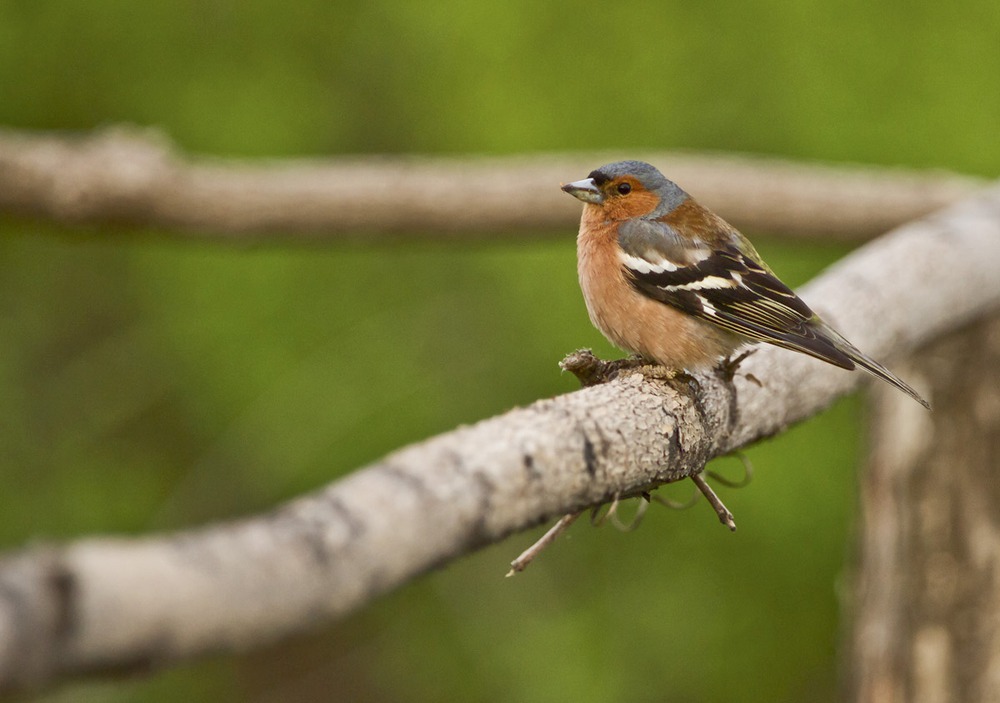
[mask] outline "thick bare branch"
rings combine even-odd
[[[443,239],[487,233],[519,237],[575,228],[580,205],[560,192],[557,184],[579,178],[601,164],[627,156],[647,159],[736,226],[752,231],[864,239],[970,195],[982,182],[946,173],[917,174],[885,169],[804,165],[760,158],[673,153],[544,155],[488,158],[380,158],[251,162],[184,158],[159,131],[119,127],[82,139],[0,130],[0,210],[76,223],[117,223],[155,227],[200,236],[274,241],[295,238],[330,239],[376,233]]]
[[[163,664],[213,651],[243,649],[335,619],[427,570],[514,532],[603,501],[692,475],[714,458],[812,415],[864,378],[780,349],[767,348],[746,359],[731,385],[721,373],[700,375],[697,386],[625,374],[612,381],[537,403],[402,449],[352,475],[258,517],[174,534],[137,539],[95,538],[8,554],[0,565],[0,688],[20,688],[75,674]],[[940,214],[908,226],[857,251],[803,291],[804,296],[850,338],[877,357],[907,351],[1000,304],[1000,280],[994,265],[1000,258],[1000,187]],[[931,387],[922,378],[907,378],[923,393]],[[706,513],[706,529],[717,529]]]
[[[966,703],[995,702],[1000,694],[1000,580],[1000,531],[996,528],[1000,486],[995,473],[1000,463],[1000,314],[994,314],[935,341],[913,364],[931,379],[936,403],[935,414],[920,413],[881,389],[874,395],[872,422],[873,447],[861,479],[861,511],[857,573],[851,603],[853,612],[844,671],[849,688],[843,699],[865,703],[912,700],[962,701]]]

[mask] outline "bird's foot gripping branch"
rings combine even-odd
[[[589,349],[580,349],[566,356],[560,363],[560,368],[574,374],[585,388],[614,380],[624,372],[641,374],[645,378],[666,381],[680,381],[700,392],[700,387],[696,378],[681,370],[668,368],[648,361],[637,355],[607,362],[599,358]],[[525,570],[532,561],[574,523],[583,511],[577,511],[565,515],[558,521],[539,539],[512,561],[508,577]],[[701,473],[694,473],[690,478],[715,511],[721,523],[732,531],[736,531],[734,516],[707,482]],[[732,359],[727,359],[718,369],[727,382],[731,383],[739,364],[755,350],[749,350]],[[654,498],[649,491],[642,491],[639,495],[643,501],[634,523],[622,529],[631,529],[637,525],[645,511],[645,507]],[[616,495],[606,517],[613,517],[621,496]],[[657,500],[669,507],[675,507],[667,500]],[[715,478],[713,472],[702,471]],[[591,521],[596,525],[603,521]],[[747,467],[747,478],[751,472]],[[728,485],[738,485],[724,481]]]
[[[596,357],[590,349],[581,349],[567,355],[559,364],[561,370],[573,373],[584,387],[605,383],[618,377],[624,372],[641,373],[645,378],[667,381],[688,377],[681,371],[671,369],[636,356],[632,356],[616,360],[606,361]]]

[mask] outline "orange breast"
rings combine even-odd
[[[616,223],[607,220],[598,206],[586,205],[577,242],[579,280],[591,321],[616,346],[671,368],[691,370],[710,366],[742,344],[742,340],[717,327],[644,295],[632,288],[618,254]]]

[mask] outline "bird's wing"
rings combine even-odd
[[[622,263],[633,286],[642,294],[751,340],[767,342],[807,354],[846,369],[856,368],[854,363],[825,332],[826,327],[803,301],[752,255],[744,252],[733,236],[711,247],[706,244],[693,245],[679,236],[668,224],[654,220],[634,220],[621,228],[619,235]]]

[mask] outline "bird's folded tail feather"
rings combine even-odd
[[[862,352],[828,325],[824,324],[824,331],[838,349],[860,367],[872,375],[889,383],[908,395],[929,410],[931,409],[930,403],[926,400],[915,390],[881,364]]]
[[[910,386],[896,376],[882,365],[855,349],[850,350],[845,350],[848,355],[857,365],[873,375],[891,384],[911,397],[929,410],[931,409],[930,403],[926,400]]]

